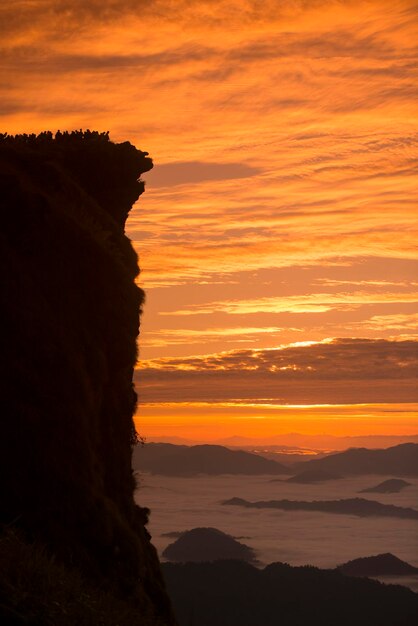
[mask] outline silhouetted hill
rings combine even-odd
[[[390,553],[386,553],[373,556],[365,557],[352,560],[340,565],[337,569],[345,575],[356,576],[401,576],[418,575],[418,568],[414,567],[398,558]]]
[[[400,479],[389,479],[373,487],[367,488],[358,492],[360,493],[397,493],[406,487],[412,484],[408,482]]]
[[[251,475],[288,473],[289,469],[278,463],[250,453],[239,450],[230,450],[224,447],[215,445],[178,446],[171,444],[149,443],[135,449],[133,457],[133,469],[159,474],[173,476],[193,476],[200,474],[220,475],[225,474],[246,474]]]
[[[307,470],[322,470],[339,473],[343,475],[370,474],[382,474],[384,475],[393,474],[401,476],[418,476],[418,444],[414,443],[406,443],[385,449],[377,449],[353,448],[341,453],[330,455],[321,459],[309,461],[300,465],[300,469]]]
[[[319,470],[312,469],[300,473],[288,479],[287,478],[287,482],[306,484],[321,482],[332,480],[340,479],[342,477],[335,473],[329,472],[325,470],[317,469]]]
[[[222,502],[223,505],[228,505],[241,506],[246,508],[269,509],[278,509],[292,511],[315,511],[340,514],[351,515],[362,517],[393,517],[418,520],[418,510],[410,508],[385,504],[360,498],[325,501],[306,501],[278,500],[251,502],[240,498],[235,497]]]
[[[319,569],[312,567],[293,567],[280,563],[274,563],[261,570],[240,561],[219,561],[212,563],[162,564],[163,572],[178,621],[180,626],[266,626],[383,626],[415,626],[418,615],[418,596],[407,588],[396,586],[387,586],[373,580],[347,577],[336,571]]]
[[[248,546],[239,542],[230,535],[223,532],[215,528],[196,528],[181,533],[177,540],[168,546],[162,553],[163,557],[171,561],[180,562],[206,562],[229,559],[237,559],[248,562],[255,562],[255,556],[254,550]]]
[[[134,481],[131,468],[131,449],[137,439],[132,418],[136,402],[132,381],[143,292],[134,284],[138,271],[137,256],[124,232],[125,220],[132,205],[145,188],[138,177],[153,166],[149,157],[129,143],[113,144],[106,133],[76,131],[72,133],[10,136],[0,134],[0,208],[1,212],[0,255],[3,321],[1,395],[3,422],[0,450],[0,524],[20,527],[28,541],[42,542],[63,562],[80,566],[89,576],[112,581],[121,589],[132,591],[145,612],[163,615],[170,621],[167,597],[164,590],[157,557],[146,530],[147,510],[134,505]]]

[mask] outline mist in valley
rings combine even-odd
[[[181,478],[138,473],[140,501],[151,510],[148,528],[152,536],[152,541],[161,557],[163,551],[174,539],[166,534],[202,527],[213,527],[233,536],[254,549],[260,566],[275,562],[285,562],[296,566],[308,564],[323,568],[333,568],[342,563],[360,557],[390,552],[418,568],[418,521],[374,516],[370,517],[303,511],[286,511],[274,509],[252,509],[223,505],[222,501],[235,497],[250,501],[271,500],[334,500],[363,497],[359,492],[393,476],[365,475],[311,484],[291,483],[271,475],[251,476],[235,475],[204,476]],[[370,493],[367,498],[383,504],[415,508],[418,501],[418,479],[408,479],[411,485],[397,493]],[[418,577],[396,579],[385,578],[386,582],[397,582],[418,591]]]

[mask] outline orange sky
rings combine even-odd
[[[113,141],[129,140],[154,158],[155,170],[144,176],[148,188],[129,218],[128,231],[140,256],[142,286],[148,291],[140,345],[141,362],[136,377],[142,403],[137,420],[141,434],[216,438],[217,433],[259,435],[296,431],[347,434],[418,433],[417,348],[418,297],[417,228],[417,75],[418,8],[415,0],[209,0],[18,0],[0,6],[1,47],[0,130],[11,133],[80,128],[109,130]]]

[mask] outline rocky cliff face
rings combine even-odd
[[[123,229],[130,208],[144,189],[139,176],[153,166],[149,157],[128,143],[112,144],[107,135],[88,131],[15,137],[0,136],[0,203],[1,215],[0,256],[3,318],[2,429],[0,448],[0,523],[21,528],[29,539],[42,539],[64,562],[73,563],[95,578],[117,581],[117,585],[138,598],[144,609],[171,624],[170,610],[160,574],[158,559],[146,529],[147,511],[135,505],[133,498],[134,484],[131,467],[131,452],[136,437],[132,418],[136,401],[132,380],[143,292],[133,282],[138,272],[137,257]]]

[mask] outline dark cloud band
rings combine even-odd
[[[202,357],[161,359],[148,362],[137,374],[140,385],[142,401],[165,402],[183,402],[192,401],[213,402],[224,401],[238,402],[258,401],[267,397],[274,403],[292,403],[299,404],[322,403],[418,402],[418,341],[396,341],[361,339],[336,339],[332,341],[265,350],[239,350]]]

